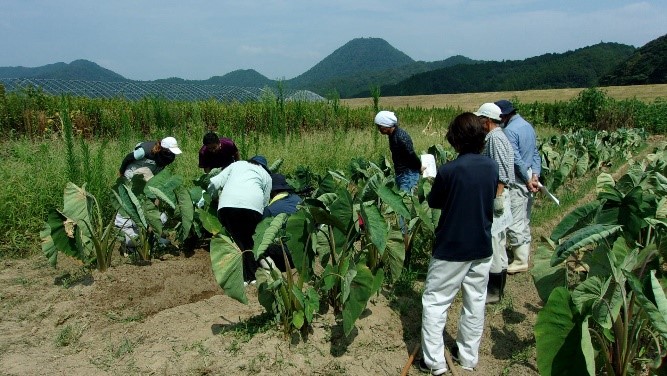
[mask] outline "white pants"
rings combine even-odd
[[[459,349],[459,360],[461,365],[473,368],[477,366],[479,348],[484,326],[485,305],[489,271],[491,263],[491,257],[465,262],[452,262],[431,258],[425,284],[425,288],[422,298],[423,311],[422,318],[422,347],[423,355],[426,365],[432,369],[447,368],[444,353],[444,334],[448,310],[458,292],[462,287],[463,306],[461,310],[456,342]]]
[[[494,234],[492,230],[492,244],[493,252],[490,270],[491,273],[500,273],[508,268],[508,257],[506,249],[507,228]],[[505,203],[505,210],[511,207],[511,196],[510,189],[505,188],[502,196]],[[494,215],[494,221],[496,221],[496,217]]]
[[[125,239],[124,243],[126,247],[135,247],[136,245],[135,241],[139,236],[139,230],[137,226],[133,220],[129,218],[123,216],[119,213],[117,213],[114,222],[115,227],[119,228],[124,234]],[[161,224],[165,224],[167,220],[167,214],[161,211],[160,216]]]
[[[531,243],[530,222],[530,217],[533,199],[533,195],[528,190],[526,185],[520,183],[511,185],[510,193],[511,209],[513,220],[511,225],[507,230],[507,236],[510,248],[515,248],[522,245]]]

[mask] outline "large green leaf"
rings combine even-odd
[[[649,278],[650,284],[649,289],[645,289],[647,298],[653,303],[654,303],[665,321],[667,322],[667,299],[664,291],[659,281],[655,275],[655,270],[651,270]]]
[[[381,186],[377,188],[377,193],[381,200],[394,210],[397,214],[403,217],[409,222],[411,215],[400,194],[390,188],[386,186]]]
[[[256,260],[258,259],[275,240],[279,235],[289,215],[285,213],[281,213],[276,216],[263,219],[258,225],[253,236],[254,246],[252,251]]]
[[[247,304],[247,299],[243,282],[242,253],[235,244],[229,237],[224,236],[212,238],[210,244],[210,252],[213,274],[219,286],[225,291],[226,295],[242,303]]]
[[[598,175],[596,183],[596,191],[598,195],[603,192],[610,193],[614,193],[618,192],[620,194],[615,188],[615,181],[610,173],[602,173]]]
[[[552,293],[543,309],[539,311],[535,328],[535,335],[537,351],[537,363],[540,375],[545,376],[570,376],[587,375],[591,376],[595,375],[594,356],[594,351],[588,330],[587,317],[578,314],[574,308],[568,290],[564,287],[557,287]]]
[[[190,195],[187,189],[181,186],[174,191],[176,195],[178,204],[178,208],[177,212],[180,216],[180,221],[181,225],[179,229],[179,240],[184,241],[189,236],[191,227],[193,223],[194,217],[194,206],[191,199]]]
[[[427,229],[430,234],[434,234],[435,230],[435,223],[432,216],[432,209],[429,208],[427,202],[420,203],[417,197],[411,195],[411,200],[415,211],[418,218],[423,224],[425,229]]]
[[[75,240],[73,236],[68,236],[65,226],[66,217],[61,213],[53,209],[48,213],[48,218],[44,225],[44,229],[40,233],[40,237],[42,242],[41,247],[43,252],[53,267],[57,266],[57,253],[60,251],[68,255],[76,258],[86,263],[88,263],[83,253],[77,248]]]
[[[63,202],[64,202],[62,214],[69,219],[75,222],[81,233],[81,252],[84,252],[86,260],[94,257],[95,251],[93,242],[93,238],[97,236],[92,226],[93,220],[93,216],[92,209],[94,204],[92,196],[85,190],[85,186],[79,187],[72,182],[68,182],[64,190]]]
[[[550,236],[551,241],[557,242],[564,237],[592,223],[601,205],[600,201],[596,200],[579,207],[566,215],[553,230]]]
[[[195,210],[199,217],[201,223],[204,228],[214,236],[223,231],[223,227],[216,215],[211,213],[210,211],[205,210],[198,208]]]
[[[163,191],[159,188],[151,186],[147,186],[147,188],[153,195],[146,195],[147,197],[152,198],[157,198],[161,203],[165,204],[174,210],[176,207],[176,201],[175,203],[176,197],[172,194],[168,194]]]
[[[288,249],[290,250],[295,267],[303,280],[308,280],[312,277],[313,264],[315,256],[312,250],[312,247],[308,246],[310,231],[306,210],[300,209],[289,217],[286,224],[286,232],[289,236],[287,243]]]
[[[624,270],[625,276],[630,287],[635,294],[635,299],[644,310],[649,318],[650,326],[654,329],[667,341],[667,320],[661,311],[647,296],[640,280],[631,272]],[[655,297],[655,291],[659,286],[659,282],[657,285],[653,285],[653,281],[650,282],[650,287],[647,292]]]
[[[606,225],[594,224],[576,231],[564,242],[558,246],[551,259],[551,266],[555,266],[559,264],[572,254],[588,246],[605,240],[622,230],[622,227],[618,225]]]
[[[598,277],[590,277],[575,287],[571,294],[572,301],[578,312],[584,315],[591,315],[592,308],[594,304],[603,299],[611,282],[610,278],[603,280]]]
[[[361,205],[361,214],[365,224],[365,230],[368,234],[371,242],[376,248],[380,257],[382,257],[384,253],[388,238],[389,226],[377,207],[373,204],[369,205]]]
[[[551,266],[550,262],[553,252],[554,251],[543,245],[539,245],[536,251],[534,259],[534,265],[531,272],[535,286],[542,301],[546,302],[548,299],[552,291],[557,287],[562,287],[567,285],[567,273],[565,268],[561,265]]]
[[[346,336],[350,334],[356,321],[363,312],[373,292],[374,286],[374,277],[369,268],[361,263],[356,266],[356,274],[349,288],[349,297],[345,303],[343,309],[343,329]]]
[[[392,281],[398,281],[403,269],[405,257],[405,245],[403,235],[400,230],[390,230],[387,242],[385,256],[383,259],[386,265],[388,265],[391,272]]]

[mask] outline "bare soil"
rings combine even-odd
[[[261,373],[284,375],[399,375],[412,351],[419,342],[421,309],[419,280],[412,289],[399,295],[388,290],[373,298],[350,336],[343,336],[341,319],[324,308],[307,338],[285,338],[279,328],[273,324],[257,301],[255,286],[248,287],[249,304],[245,305],[227,297],[214,281],[209,254],[205,249],[197,249],[192,255],[168,255],[145,266],[138,266],[116,255],[116,264],[104,273],[82,269],[75,260],[62,256],[57,269],[50,268],[42,256],[21,260],[2,260],[0,274],[0,374],[7,375],[221,375],[241,375]],[[526,273],[509,278],[505,303],[488,307],[485,335],[482,343],[479,373],[486,375],[537,375],[532,328],[541,303]],[[452,345],[460,306],[458,302],[450,311],[446,339]],[[418,375],[419,371],[414,365],[407,374]]]

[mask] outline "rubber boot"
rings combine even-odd
[[[507,269],[503,269],[500,274],[501,274],[500,279],[500,287],[499,292],[500,300],[502,300],[504,296],[504,292],[506,284],[507,278]]]
[[[529,263],[528,265],[530,249],[530,244],[524,244],[515,248],[514,249],[514,261],[508,266],[507,273],[510,274],[514,274],[528,271]]]
[[[489,273],[488,285],[487,286],[486,304],[494,304],[499,302],[501,298],[501,293],[502,273]]]

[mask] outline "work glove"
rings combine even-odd
[[[496,197],[495,196],[493,205],[494,207],[494,215],[495,217],[499,217],[503,215],[504,211],[504,200],[502,196],[498,197]]]

